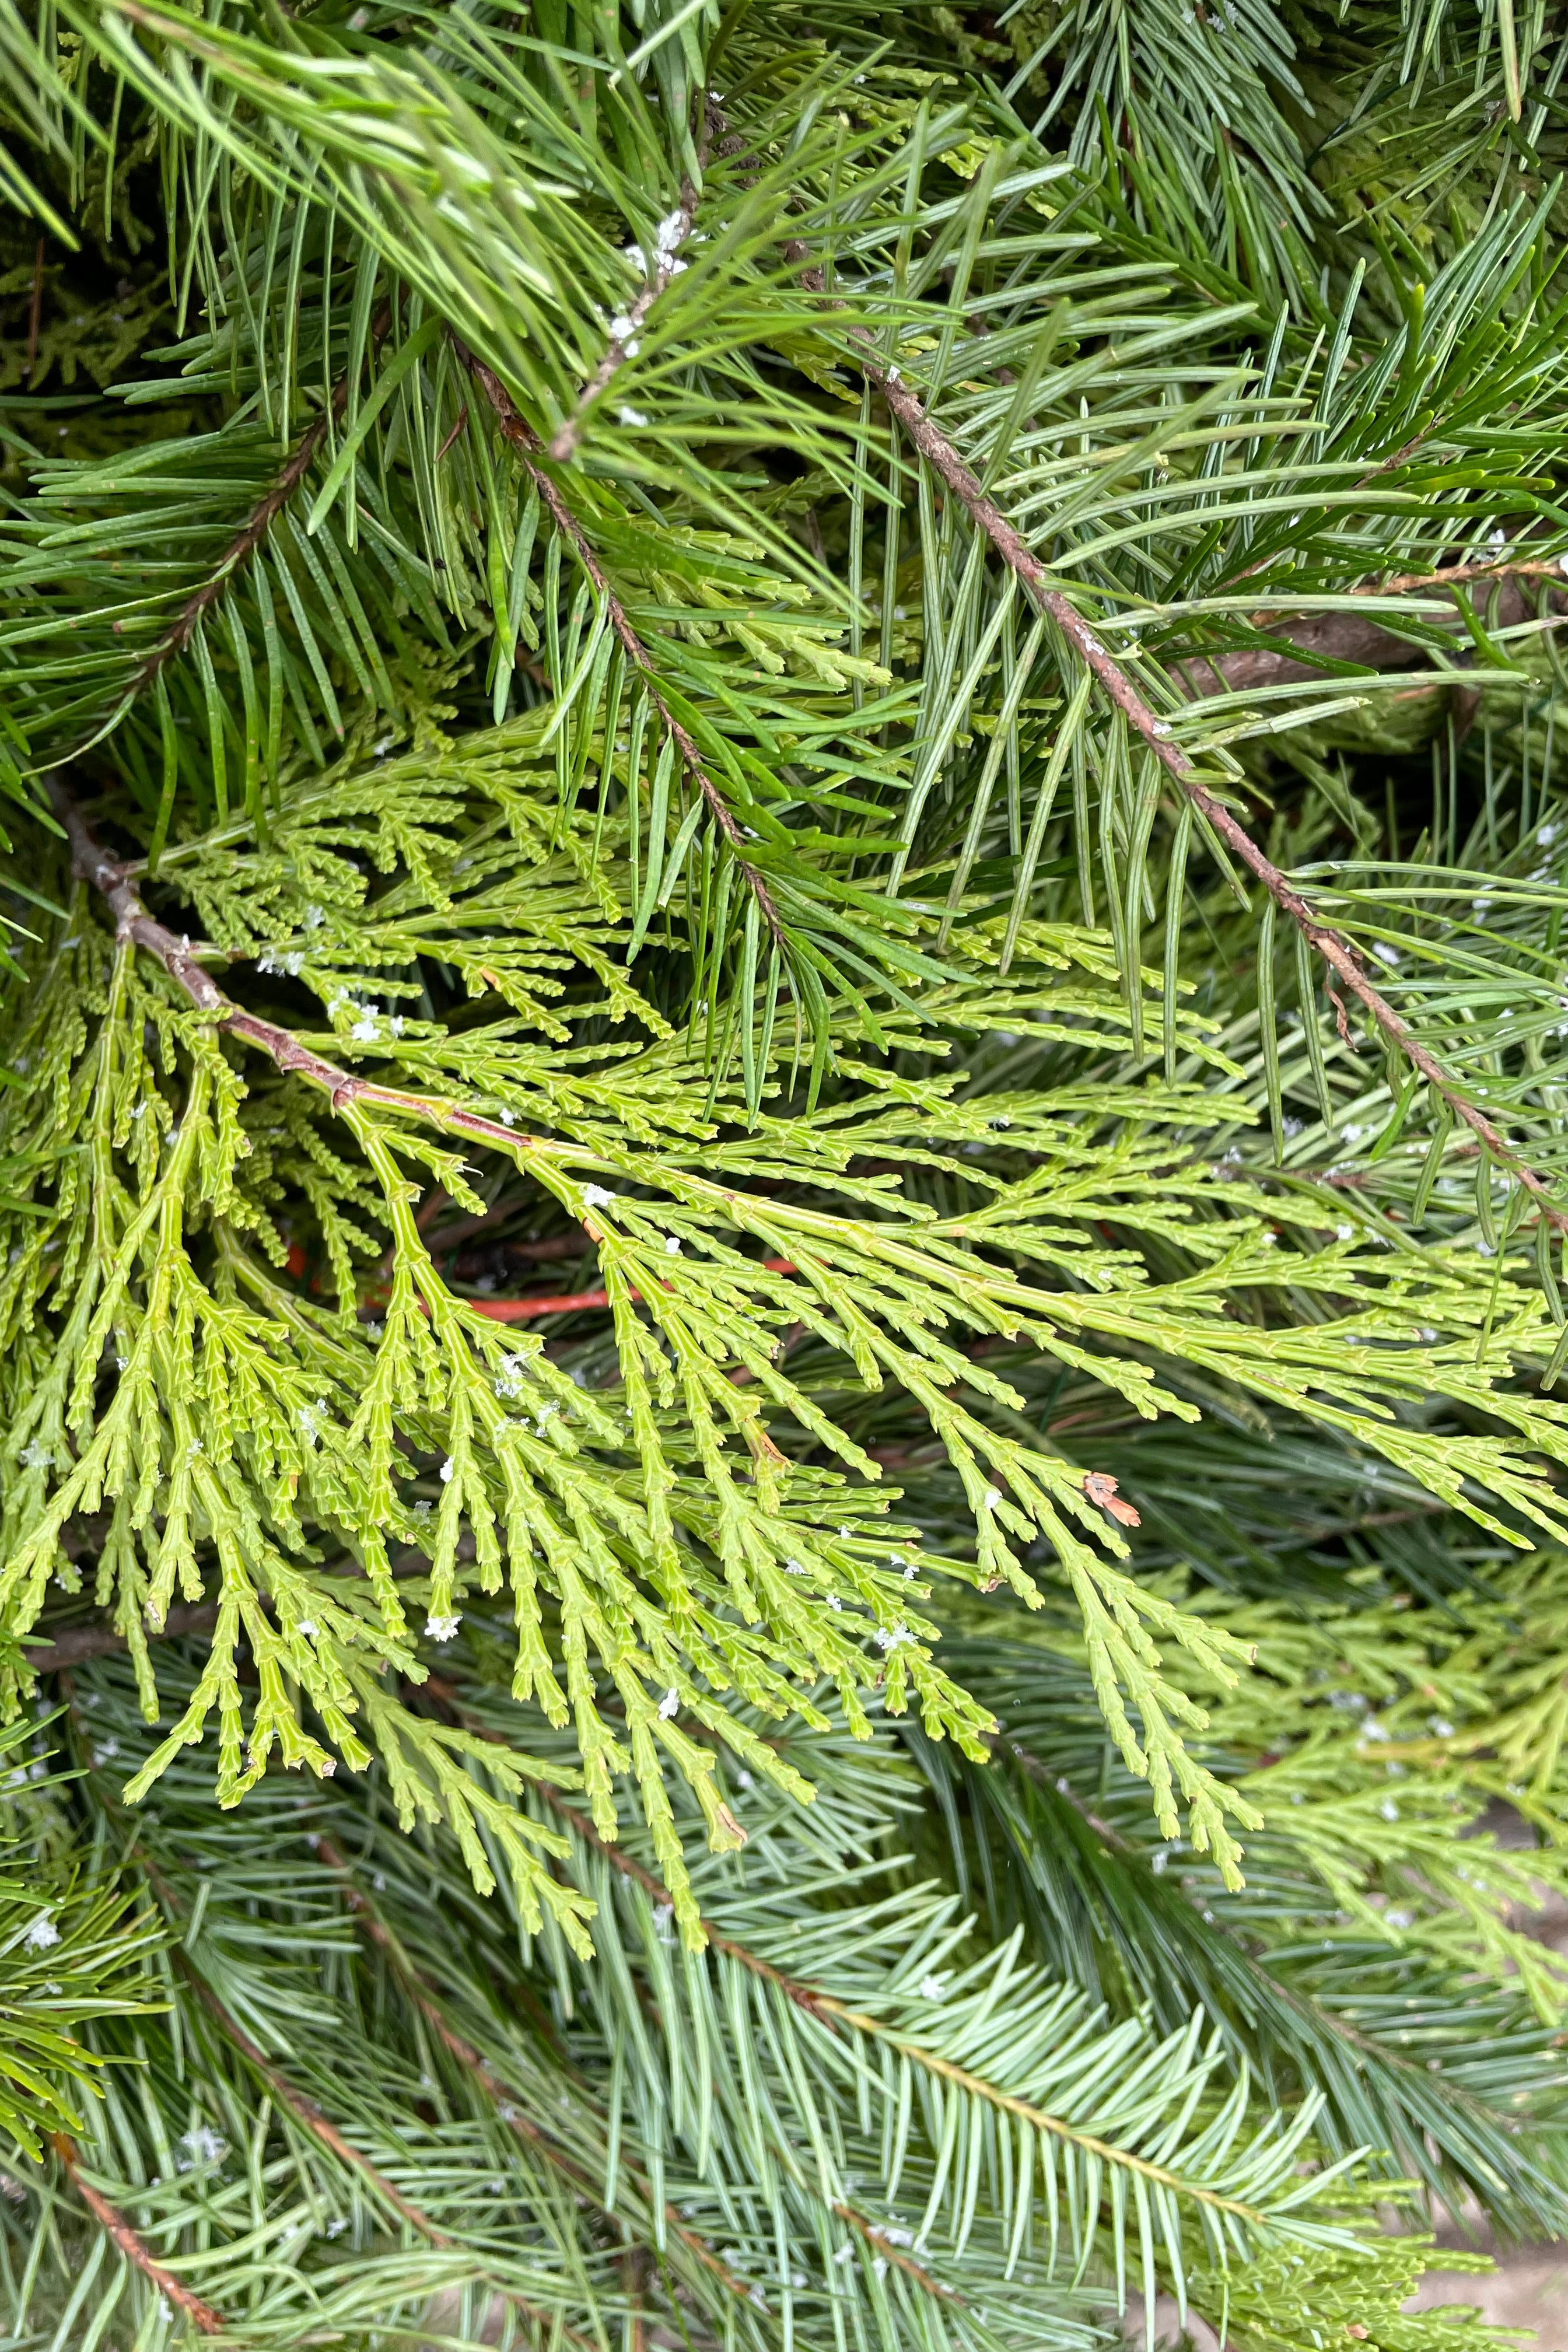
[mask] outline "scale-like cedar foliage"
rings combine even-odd
[[[734,2352],[1090,2352],[1170,2294],[1247,2352],[1436,2352],[1457,2322],[1401,2313],[1445,2210],[1522,2236],[1568,2229],[1567,1982],[1527,1916],[1568,1887],[1567,910],[1564,119],[1563,27],[1500,0],[1018,0],[1001,15],[844,0],[0,0],[0,1706],[3,1710],[0,2334],[19,2350],[157,2352],[173,2343],[720,2347]]]

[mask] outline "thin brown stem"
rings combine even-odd
[[[307,1047],[291,1031],[247,1012],[222,991],[196,960],[189,945],[151,915],[133,882],[100,845],[81,814],[57,777],[50,784],[52,803],[71,846],[74,874],[100,892],[115,919],[117,936],[156,958],[195,1006],[213,1015],[216,1026],[246,1040],[268,1055],[280,1070],[322,1088],[336,1111],[358,1104],[400,1112],[442,1130],[468,1137],[510,1153],[550,1149],[542,1141],[444,1099],[385,1087],[359,1076]]]
[[[541,446],[499,377],[454,335],[454,347],[493,413],[504,438],[515,451],[559,534],[569,542],[599,598],[628,663],[636,669],[687,774],[707,805],[717,828],[731,852],[782,957],[784,945],[784,929],[775,903],[763,877],[744,856],[745,835],[717,786],[694,739],[670,709],[658,686],[654,665],[583,530],[551,476],[536,462]]]
[[[558,463],[568,463],[574,456],[588,413],[603,395],[627,358],[634,356],[643,327],[655,302],[686,265],[677,259],[678,249],[690,232],[699,195],[690,180],[683,182],[679,205],[667,224],[662,224],[652,272],[622,320],[618,319],[605,351],[595,373],[583,390],[572,416],[559,429],[549,446],[549,456]]]
[[[885,2231],[855,2208],[836,2200],[831,2209],[837,2217],[856,2232],[871,2247],[875,2254],[908,2274],[925,2291],[940,2301],[967,2308],[966,2299],[931,2273],[914,2256],[894,2242]]]
[[[1360,583],[1351,593],[1358,595],[1383,596],[1406,593],[1427,587],[1444,589],[1470,583],[1521,578],[1544,579],[1561,586],[1564,584],[1564,559],[1534,559],[1500,562],[1479,561],[1438,568],[1430,572],[1399,574],[1380,583]]]
[[[863,373],[880,392],[912,443],[1020,581],[1037,608],[1054,623],[1132,730],[1152,752],[1215,835],[1263,886],[1386,1037],[1540,1206],[1555,1229],[1568,1232],[1568,1213],[1553,1204],[1548,1184],[1415,1035],[1367,975],[1352,943],[1324,921],[1219,799],[1205,785],[1192,761],[1067,596],[1051,585],[1045,568],[901,379],[897,369],[885,364],[866,330],[849,331]],[[820,272],[805,271],[805,282],[821,284]]]
[[[330,429],[343,416],[351,386],[346,375],[333,387],[328,409],[311,423],[296,444],[281,469],[224,552],[213,573],[187,600],[174,622],[153,647],[132,681],[129,694],[134,698],[153,684],[166,664],[188,646],[205,615],[217,603],[235,576],[246,568],[305,478]],[[391,305],[383,305],[373,320],[371,342],[373,352],[378,350],[391,322]]]
[[[226,2332],[227,2321],[216,2310],[186,2286],[155,2257],[127,2218],[83,2176],[79,2151],[68,2135],[58,2132],[50,2135],[50,2143],[71,2180],[74,2189],[124,2259],[142,2272],[155,2290],[204,2336],[217,2336]]]

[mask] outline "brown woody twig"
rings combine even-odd
[[[152,649],[132,679],[129,692],[132,699],[151,686],[169,661],[186,648],[205,614],[217,603],[231,580],[252,560],[282,509],[289,503],[306,477],[331,427],[342,419],[351,386],[346,375],[332,389],[329,409],[312,422],[295,446],[283,467],[226,550],[212,575],[192,594],[169,629]],[[378,350],[391,321],[390,305],[383,305],[372,324],[372,350]]]
[[[227,2323],[220,2314],[183,2284],[153,2254],[126,2217],[82,2175],[79,2150],[67,2133],[50,2133],[50,2142],[79,2195],[123,2258],[143,2273],[153,2286],[204,2336],[216,2336],[226,2332]]]
[[[743,832],[713,780],[695,740],[669,708],[658,685],[653,662],[605,572],[586,536],[552,479],[536,462],[541,446],[499,377],[454,335],[452,339],[458,355],[495,415],[503,436],[514,449],[558,532],[570,543],[603,604],[616,636],[631,666],[636,669],[684,769],[706,803],[717,827],[735,858],[782,957],[785,936],[776,905],[763,877],[745,856]]]
[[[586,415],[606,390],[624,362],[635,353],[639,334],[652,307],[683,265],[675,257],[690,230],[698,201],[697,191],[689,180],[683,182],[679,205],[671,219],[671,236],[660,238],[651,275],[622,319],[616,322],[622,331],[613,335],[595,372],[583,390],[572,416],[560,427],[550,445],[549,456],[558,463],[568,463],[574,457]]]
[[[1256,877],[1369,1015],[1379,1031],[1417,1071],[1532,1198],[1556,1231],[1568,1232],[1568,1213],[1553,1204],[1549,1186],[1416,1036],[1368,976],[1352,944],[1321,919],[1229,810],[1203,782],[1194,766],[1068,598],[1050,583],[1050,575],[902,380],[897,368],[885,362],[867,330],[849,330],[862,373],[878,388],[910,440],[1019,580],[1037,609],[1049,618],[1212,831]],[[814,290],[825,291],[820,270],[802,268],[802,281]],[[810,261],[805,247],[793,244],[790,256]]]

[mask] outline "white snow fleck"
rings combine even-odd
[[[445,1644],[456,1636],[460,1622],[460,1612],[447,1615],[433,1614],[427,1617],[425,1628],[426,1637]]]
[[[611,1204],[616,1197],[613,1191],[591,1182],[584,1187],[583,1199],[584,1206],[589,1208]]]
[[[664,1246],[666,1254],[673,1256],[681,1253],[682,1244],[679,1236],[671,1234],[666,1237]]]
[[[939,2002],[945,2000],[949,1978],[945,1975],[932,1972],[923,1977],[918,1987],[920,1998],[934,2002]]]
[[[450,1483],[455,1474],[455,1463],[452,1457],[447,1457],[440,1466],[439,1475],[443,1484]]]
[[[47,1912],[40,1912],[31,1925],[25,1938],[26,1948],[34,1950],[43,1950],[58,1945],[61,1941],[59,1931]]]
[[[666,1692],[659,1704],[658,1714],[661,1719],[668,1720],[673,1718],[679,1711],[679,1693],[675,1687],[671,1686]]]

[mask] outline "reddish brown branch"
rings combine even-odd
[[[247,1012],[221,990],[198,961],[188,944],[152,916],[126,872],[105,853],[58,777],[50,784],[52,803],[70,843],[74,873],[100,892],[115,919],[117,938],[132,942],[159,961],[195,1006],[213,1015],[216,1025],[258,1046],[281,1069],[323,1089],[336,1111],[358,1103],[403,1113],[441,1129],[471,1138],[515,1156],[520,1150],[542,1150],[540,1140],[444,1099],[385,1087],[359,1076],[305,1046],[292,1032]]]
[[[884,2230],[851,2206],[835,2200],[831,2209],[837,2217],[855,2231],[870,2246],[876,2255],[900,2269],[936,2299],[965,2308],[967,2300],[928,2271],[915,2257],[892,2242]]]
[[[277,476],[224,552],[214,572],[190,597],[173,624],[149,653],[132,681],[130,695],[138,696],[153,684],[167,663],[188,646],[203,617],[217,603],[233,578],[249,563],[280,512],[299,489],[331,426],[342,419],[347,402],[351,381],[346,375],[333,387],[328,410],[315,419],[300,437]],[[391,305],[382,305],[372,324],[372,353],[378,350],[391,322]]]
[[[1568,1213],[1553,1205],[1548,1185],[1410,1029],[1369,978],[1352,944],[1323,920],[1224,804],[1203,784],[1193,763],[1068,597],[1051,586],[1045,568],[893,368],[886,366],[866,330],[849,331],[863,373],[879,390],[910,439],[1021,582],[1036,606],[1054,623],[1112,702],[1210,827],[1285,911],[1377,1027],[1531,1195],[1557,1231],[1568,1231]],[[807,269],[802,278],[821,291],[821,273]],[[1222,669],[1228,656],[1209,666]],[[1473,567],[1455,568],[1479,577]]]
[[[609,1304],[609,1294],[605,1288],[597,1288],[560,1296],[505,1298],[473,1297],[463,1302],[486,1318],[510,1324],[557,1314],[602,1307]],[[769,1272],[792,1273],[795,1270],[794,1260],[773,1257],[761,1261]],[[634,1299],[641,1295],[633,1289],[629,1294]]]
[[[454,346],[495,415],[500,431],[520,459],[559,534],[569,542],[602,603],[615,635],[631,666],[636,669],[689,779],[699,792],[738,865],[781,955],[784,945],[782,921],[764,879],[744,855],[745,835],[714,782],[694,739],[668,707],[658,685],[654,665],[583,530],[552,478],[536,463],[541,446],[499,377],[454,335]]]
[[[78,2148],[67,2134],[51,2133],[50,2143],[84,2203],[124,2259],[142,2271],[157,2292],[202,2334],[215,2336],[226,2332],[227,2324],[221,2315],[186,2286],[155,2257],[126,2217],[83,2176]]]
[[[561,426],[550,445],[549,456],[558,463],[567,463],[574,457],[587,414],[603,395],[625,361],[635,353],[637,343],[650,310],[684,264],[678,263],[675,256],[690,231],[699,196],[690,180],[683,182],[672,236],[659,245],[651,274],[625,315],[620,334],[613,335],[595,372],[583,390],[572,416]]]

